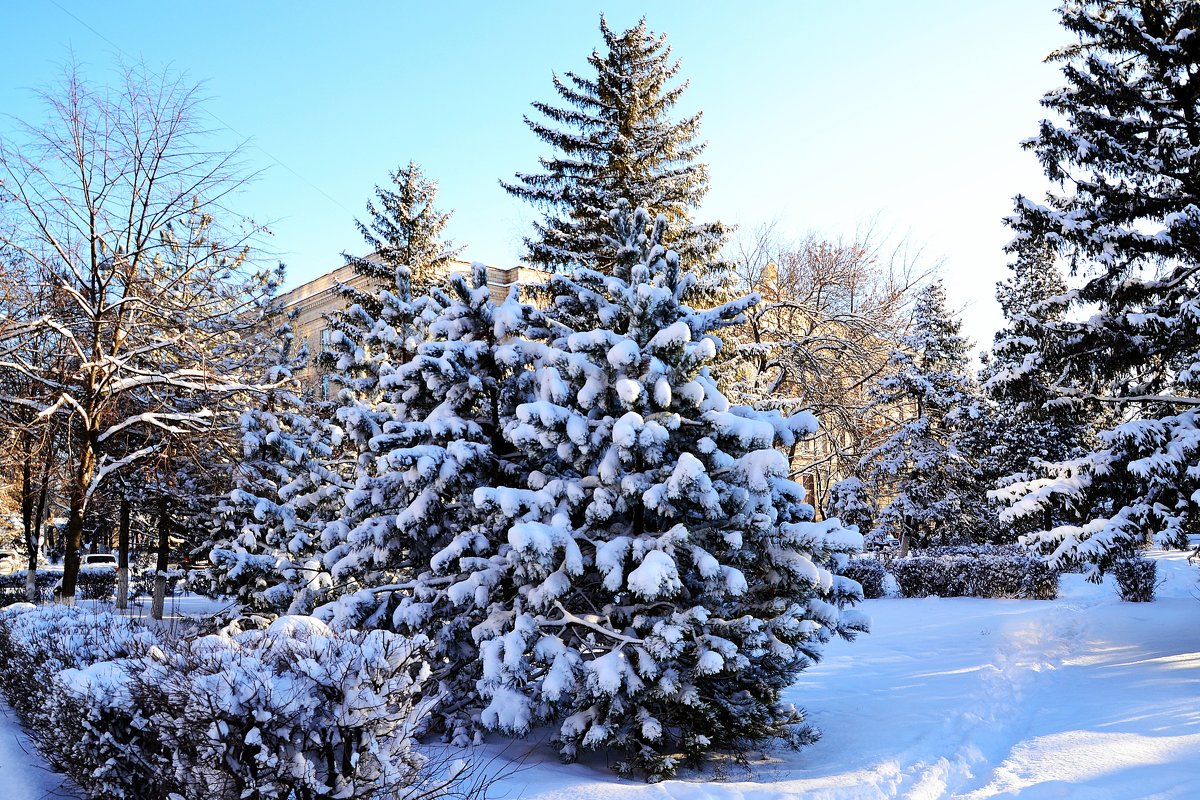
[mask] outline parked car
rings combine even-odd
[[[9,550],[0,550],[0,574],[7,575],[19,570],[21,567],[19,555],[15,551]]]
[[[109,568],[116,569],[118,566],[118,560],[116,556],[112,554],[84,554],[81,558],[80,565],[80,569]]]

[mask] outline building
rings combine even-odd
[[[346,300],[338,291],[339,285],[347,285],[358,289],[369,290],[369,279],[356,274],[352,266],[345,265],[322,275],[283,294],[278,298],[284,314],[295,314],[292,324],[296,348],[306,342],[311,357],[327,349],[330,328],[328,316],[344,309]],[[507,269],[487,266],[488,285],[494,302],[503,302],[512,285],[537,285],[546,282],[548,273],[520,265]],[[328,395],[328,384],[310,357],[310,365],[298,375],[303,386],[323,397]],[[473,266],[470,262],[455,260],[449,270],[449,274],[468,274]]]

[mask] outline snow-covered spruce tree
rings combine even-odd
[[[522,383],[534,377],[524,366],[531,358],[525,351],[535,346],[515,336],[540,336],[539,313],[519,301],[515,288],[500,306],[492,303],[484,266],[476,264],[472,277],[454,276],[446,292],[435,288],[427,306],[437,311],[422,329],[423,338],[409,360],[383,376],[377,402],[349,404],[339,412],[361,451],[354,489],[348,493],[341,518],[326,530],[326,562],[340,587],[357,590],[317,612],[337,627],[383,627],[410,635],[427,635],[434,682],[443,698],[434,725],[445,725],[448,739],[466,745],[472,726],[468,712],[479,670],[477,649],[470,632],[471,617],[450,603],[445,587],[463,579],[461,561],[441,553],[455,541],[464,549],[487,549],[472,540],[481,515],[472,500],[475,489],[495,481],[517,480],[529,464],[513,461],[512,447],[501,438],[501,424],[512,418]]]
[[[865,484],[858,478],[852,476],[836,482],[830,487],[826,504],[824,509],[826,517],[836,517],[848,526],[853,525],[861,531],[870,531],[874,526],[875,507],[871,500],[870,493]]]
[[[340,512],[342,495],[351,487],[339,474],[336,461],[342,438],[342,429],[324,419],[296,392],[292,375],[308,361],[305,346],[293,353],[294,337],[289,322],[278,327],[271,350],[273,363],[264,380],[271,387],[256,405],[240,414],[242,456],[233,470],[233,491],[215,508],[216,539],[209,544],[211,568],[207,577],[217,591],[234,594],[240,602],[237,616],[308,613],[331,585],[331,577],[323,565],[320,539],[326,525]]]
[[[1015,259],[1010,278],[997,284],[996,296],[1006,319],[1005,327],[996,333],[991,353],[985,354],[979,380],[993,406],[990,426],[992,445],[984,459],[984,480],[990,485],[1000,487],[1000,495],[1011,484],[1032,480],[1042,465],[1079,457],[1093,440],[1097,409],[1061,399],[1050,389],[1058,376],[1040,356],[1048,325],[1062,321],[1067,286],[1051,252]],[[1024,521],[1014,520],[1017,531],[1035,524],[1053,528],[1051,518]],[[1005,531],[1012,531],[1014,525],[1004,525]],[[1049,515],[1049,505],[1042,510]]]
[[[331,335],[327,351],[319,355],[320,362],[352,396],[361,400],[377,392],[380,373],[404,362],[416,347],[416,318],[421,312],[420,298],[447,276],[447,270],[458,251],[441,236],[451,215],[436,210],[437,183],[426,178],[419,166],[412,162],[391,174],[395,190],[376,187],[375,194],[380,206],[367,202],[370,224],[355,221],[371,252],[365,257],[344,256],[356,275],[366,279],[364,286],[339,286],[348,307],[330,316]]]
[[[875,537],[892,536],[900,541],[902,555],[909,547],[967,542],[984,520],[985,488],[977,485],[975,469],[963,449],[963,423],[971,412],[975,389],[969,370],[966,339],[960,334],[960,323],[947,311],[945,292],[941,282],[933,281],[917,296],[912,332],[902,337],[891,358],[892,370],[876,383],[874,403],[899,417],[893,433],[883,443],[865,456],[862,465],[874,496],[890,499],[875,518]]]
[[[1093,403],[1112,409],[1118,422],[1100,435],[1100,446],[1084,456],[1045,467],[1041,478],[1009,486],[1002,495],[1013,504],[1004,518],[1076,519],[1026,536],[1026,542],[1060,564],[1081,560],[1091,563],[1093,578],[1149,538],[1186,547],[1186,533],[1197,531],[1200,498],[1200,190],[1196,156],[1200,133],[1200,95],[1195,91],[1200,62],[1200,3],[1120,2],[1066,2],[1061,11],[1063,26],[1080,40],[1050,56],[1062,64],[1067,86],[1047,94],[1042,101],[1062,122],[1043,121],[1037,136],[1026,143],[1062,191],[1051,193],[1044,206],[1020,196],[1009,223],[1017,235],[1008,248],[1019,261],[1049,250],[1066,259],[1079,286],[1063,295],[1064,316],[1039,322],[1037,358],[1055,378],[1050,391],[1077,414]]]
[[[555,152],[540,159],[542,173],[517,173],[514,183],[501,183],[508,192],[546,211],[543,221],[535,223],[535,235],[525,239],[529,264],[550,270],[583,267],[609,273],[615,268],[607,241],[606,215],[621,199],[667,217],[671,225],[666,244],[678,252],[687,264],[712,265],[728,233],[721,223],[693,224],[692,215],[708,191],[707,167],[697,161],[706,145],[696,141],[702,114],[675,121],[669,116],[689,84],[670,85],[679,71],[680,61],[673,61],[666,37],[649,31],[645,19],[622,33],[613,33],[602,15],[600,25],[605,51],[593,51],[588,59],[595,76],[565,72],[566,81],[554,75],[554,88],[565,103],[561,106],[536,101],[533,106],[547,121],[524,118],[531,130]]]
[[[482,659],[482,722],[489,727],[522,734],[543,721],[556,721],[564,759],[574,759],[579,748],[611,748],[623,754],[617,770],[643,770],[652,781],[670,775],[682,760],[698,761],[712,748],[738,749],[776,735],[797,746],[814,738],[799,712],[780,702],[780,692],[821,655],[821,645],[835,635],[849,638],[867,627],[861,615],[845,608],[861,597],[860,587],[836,574],[843,555],[861,549],[861,536],[834,520],[817,522],[781,451],[817,426],[809,413],[791,417],[728,404],[707,370],[720,344],[711,331],[735,323],[758,298],[751,296],[709,310],[694,310],[684,303],[697,280],[662,243],[668,221],[624,204],[611,214],[614,275],[583,269],[551,279],[550,342],[498,352],[500,362],[536,351],[526,397],[503,430],[523,468],[474,494],[487,519],[459,536],[438,560],[456,560],[469,574],[449,587],[450,599],[479,621],[473,631]]]
[[[414,163],[392,176],[399,192],[376,191],[384,210],[367,205],[375,222],[371,228],[360,224],[364,237],[376,253],[365,259],[351,259],[357,274],[368,278],[367,287],[342,287],[350,305],[331,319],[334,329],[322,358],[339,390],[337,415],[354,459],[354,489],[346,493],[339,517],[325,532],[326,564],[351,589],[377,585],[369,570],[396,570],[408,549],[405,538],[398,534],[404,523],[394,517],[414,501],[405,488],[413,476],[406,473],[414,464],[391,463],[388,455],[397,450],[397,460],[421,454],[422,437],[433,430],[447,442],[473,438],[463,419],[452,418],[453,405],[443,405],[456,382],[464,383],[464,390],[475,390],[468,373],[460,371],[442,381],[434,394],[423,381],[427,360],[410,364],[432,333],[429,325],[455,303],[435,285],[446,277],[446,268],[455,251],[440,237],[449,216],[433,209],[437,185],[425,179]],[[413,292],[414,276],[423,276],[424,294]],[[442,418],[431,428],[424,419],[436,409]],[[468,294],[480,287],[457,281],[455,286]],[[417,465],[425,481],[429,462]],[[433,368],[453,370],[449,362]]]
[[[439,212],[434,205],[438,189],[437,183],[427,178],[419,165],[413,161],[389,174],[393,188],[374,187],[376,202],[368,201],[369,224],[356,220],[356,226],[371,250],[366,257],[345,256],[347,264],[353,266],[356,274],[370,278],[375,284],[386,286],[393,281],[397,267],[407,267],[409,284],[414,295],[420,296],[445,279],[448,266],[462,248],[456,249],[441,235],[453,212]],[[377,315],[382,307],[375,292],[347,289],[343,293],[351,302],[359,304]]]
[[[352,490],[345,494],[342,511],[323,533],[324,563],[333,576],[335,592],[347,596],[316,611],[337,627],[384,627],[407,633],[438,631],[431,646],[438,679],[449,685],[444,695],[469,699],[473,682],[470,667],[478,661],[464,620],[443,613],[446,605],[437,587],[453,580],[453,564],[435,564],[431,557],[448,543],[448,536],[470,528],[474,507],[470,494],[476,487],[505,474],[504,462],[493,455],[505,404],[513,403],[506,382],[511,372],[495,362],[492,351],[509,337],[509,326],[527,327],[534,312],[513,296],[498,308],[492,305],[484,267],[477,265],[470,277],[458,276],[418,297],[409,280],[414,273],[445,270],[451,250],[439,238],[446,216],[427,211],[432,193],[410,196],[411,206],[393,206],[391,216],[408,220],[392,243],[395,252],[409,252],[416,263],[395,262],[390,280],[383,281],[369,303],[362,296],[340,317],[327,357],[339,386],[337,417],[346,434],[346,445],[355,460]],[[468,730],[452,719],[451,740],[462,742]],[[456,716],[454,709],[443,706],[441,718]]]
[[[400,368],[411,360],[426,334],[426,327],[442,308],[430,294],[413,295],[413,274],[424,275],[428,288],[434,284],[432,276],[443,272],[454,252],[440,236],[449,216],[436,211],[432,204],[436,198],[436,184],[426,180],[412,163],[392,176],[400,192],[376,191],[385,210],[367,204],[375,224],[359,227],[375,254],[363,259],[349,259],[358,275],[368,278],[366,287],[341,287],[349,306],[331,317],[332,330],[327,349],[320,357],[338,391],[336,415],[346,435],[346,446],[355,462],[353,476],[354,490],[344,493],[342,509],[322,536],[327,569],[353,554],[353,562],[387,563],[389,556],[359,553],[368,546],[396,551],[387,515],[395,515],[406,503],[393,497],[384,502],[365,488],[375,476],[386,477],[389,467],[378,459],[395,443],[379,441],[388,427],[402,421],[391,382]],[[356,575],[344,564],[335,572],[341,589],[352,591],[372,585],[374,580],[360,571]]]

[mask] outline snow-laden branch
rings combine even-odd
[[[1171,395],[1138,395],[1118,396],[1100,395],[1059,389],[1059,394],[1064,397],[1080,400],[1091,400],[1096,402],[1117,404],[1138,402],[1161,403],[1190,406],[1200,406],[1200,398]]]
[[[190,429],[169,424],[173,422],[184,423],[191,423],[198,427],[207,427],[207,420],[213,416],[212,409],[205,408],[193,413],[177,413],[145,412],[128,418],[108,428],[97,437],[97,442],[101,442],[120,431],[137,424],[145,424],[160,428],[168,432],[180,434],[189,432]]]
[[[78,401],[68,393],[63,392],[53,404],[43,409],[38,415],[38,417],[44,419],[51,416],[64,406],[69,406],[80,414],[84,425],[89,426],[91,422],[91,417]]]
[[[163,447],[161,443],[157,443],[132,452],[117,460],[105,460],[96,471],[85,493],[85,505],[89,502],[93,494],[107,476],[116,471],[142,458],[152,454]]]
[[[539,619],[538,625],[545,626],[565,627],[569,625],[577,625],[594,631],[607,637],[624,643],[635,644],[644,644],[643,640],[618,633],[596,623],[578,616],[568,611],[558,600],[553,603],[563,616],[559,619],[553,620]]]

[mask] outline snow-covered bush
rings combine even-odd
[[[0,575],[0,606],[27,601],[27,570],[20,570],[6,575]],[[38,570],[35,576],[35,584],[39,595],[38,600],[44,602],[51,598],[52,590],[56,582],[61,579],[61,573]]]
[[[888,566],[904,597],[923,597],[927,596],[956,597],[1055,599],[1058,591],[1058,574],[1042,560],[1014,546],[941,547],[915,551],[910,556],[892,559]]]
[[[76,608],[15,606],[0,615],[0,684],[50,762],[68,774],[92,797],[202,800],[433,797],[444,795],[464,777],[461,764],[439,775],[414,748],[412,733],[427,709],[415,699],[427,674],[418,643],[387,632],[335,633],[311,617],[282,617],[265,630],[230,636],[211,635],[187,639],[170,639],[119,616]]]
[[[130,598],[149,597],[153,595],[157,578],[160,572],[154,569],[147,569],[132,577],[130,583],[129,594]],[[174,596],[181,583],[187,584],[189,588],[193,588],[189,579],[193,576],[198,576],[202,574],[199,570],[193,571],[178,569],[172,569],[161,572],[165,577],[165,592],[168,597]]]
[[[123,617],[70,606],[53,605],[36,608],[28,604],[11,606],[0,614],[0,690],[25,722],[31,737],[52,765],[70,776],[92,797],[136,800],[166,797],[156,789],[157,775],[169,762],[162,757],[162,749],[129,704],[123,663],[158,643],[157,635]]]
[[[852,558],[838,572],[843,576],[858,583],[862,588],[862,594],[865,599],[876,599],[884,596],[885,592],[884,584],[888,572],[883,562],[872,558]]]
[[[33,693],[46,692],[54,674],[64,669],[82,667],[101,661],[109,661],[128,657],[134,650],[154,644],[157,640],[150,631],[126,618],[107,613],[94,612],[82,607],[59,605],[37,607],[25,603],[9,606],[0,612],[0,686],[18,711],[24,711],[23,698]]]
[[[1146,558],[1139,553],[1132,557],[1115,561],[1111,570],[1121,599],[1130,602],[1150,602],[1154,600],[1155,592],[1159,583],[1157,576],[1157,562]]]
[[[107,567],[90,569],[85,567],[80,569],[77,575],[77,592],[80,597],[87,600],[111,600],[115,597],[117,575],[115,570]]]
[[[417,644],[385,631],[336,634],[311,617],[281,617],[265,630],[229,636],[204,636],[146,653],[130,683],[132,698],[171,753],[175,784],[185,787],[185,797],[346,798],[396,796],[425,783],[424,760],[415,750],[412,733],[426,709],[414,699],[425,676]]]

